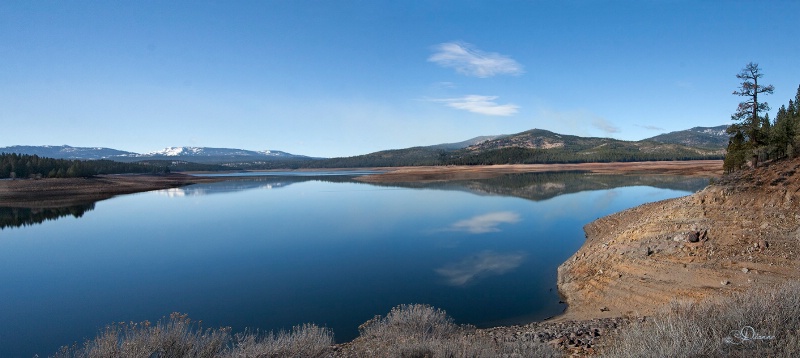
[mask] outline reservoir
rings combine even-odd
[[[703,188],[708,180],[686,177],[602,175],[575,172],[511,174],[491,179],[383,185],[356,182],[354,173],[338,172],[333,175],[279,175],[232,177],[227,181],[122,196],[68,208],[0,208],[0,357],[52,356],[60,346],[94,337],[105,325],[115,322],[155,321],[174,312],[186,313],[205,327],[231,326],[235,333],[248,328],[265,331],[287,329],[302,323],[313,323],[331,328],[338,343],[356,338],[360,324],[401,304],[424,303],[443,309],[459,323],[483,327],[525,323],[558,315],[566,308],[560,301],[556,285],[556,269],[585,241],[582,226],[600,217],[645,203],[686,195]]]

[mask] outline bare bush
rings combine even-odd
[[[321,357],[330,351],[333,341],[331,330],[308,324],[296,327],[290,332],[271,333],[264,335],[249,333],[237,334],[233,340],[229,328],[203,329],[198,322],[191,321],[185,314],[173,313],[168,319],[164,318],[153,325],[149,322],[133,323],[122,323],[108,326],[93,339],[86,341],[82,346],[62,347],[54,357],[59,358],[209,358],[222,357],[226,358],[273,357]]]
[[[443,310],[434,308],[428,305],[415,304],[411,305],[402,305],[395,307],[384,317],[377,316],[359,327],[360,335],[380,339],[404,340],[413,339],[423,340],[440,338],[450,336],[455,332],[459,330],[459,326],[455,325],[452,319]]]
[[[359,327],[360,335],[348,351],[340,356],[357,358],[376,357],[430,358],[446,357],[450,358],[463,357],[546,357],[561,356],[561,353],[549,345],[532,342],[508,341],[498,341],[489,337],[476,335],[474,326],[456,325],[444,311],[427,305],[401,305],[392,309],[386,317],[377,316]]]
[[[724,299],[697,303],[687,302],[677,302],[672,304],[669,309],[638,324],[632,324],[606,344],[605,355],[612,357],[715,356],[734,356],[749,357],[753,356],[792,357],[800,350],[800,282],[791,282],[777,287],[753,289]]]
[[[291,332],[282,331],[276,334],[270,333],[263,336],[257,332],[247,332],[234,335],[234,347],[220,356],[223,358],[256,358],[301,357],[306,358],[325,357],[330,353],[333,342],[333,334],[331,330],[311,324],[305,324],[301,326],[295,326]]]
[[[185,315],[175,313],[153,325],[149,322],[133,323],[122,323],[108,326],[93,339],[86,341],[82,346],[64,347],[54,356],[58,358],[270,358],[296,357],[311,358],[342,357],[384,357],[417,358],[504,357],[513,358],[562,356],[561,352],[546,344],[477,334],[474,326],[456,325],[445,312],[427,305],[404,305],[393,308],[385,317],[377,316],[360,327],[361,336],[353,342],[346,344],[347,349],[333,349],[333,334],[329,329],[310,324],[295,326],[290,332],[264,333],[246,331],[232,336],[229,328],[203,329],[198,322],[193,322]]]

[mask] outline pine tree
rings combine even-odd
[[[764,77],[757,63],[749,62],[736,77],[742,80],[738,90],[732,93],[739,96],[747,97],[747,100],[740,102],[736,112],[731,116],[731,120],[739,122],[727,128],[730,134],[742,133],[744,136],[744,143],[736,148],[732,148],[729,144],[728,152],[730,156],[731,150],[750,151],[753,156],[753,166],[757,166],[758,162],[758,151],[769,141],[768,120],[760,116],[759,113],[768,111],[770,108],[766,102],[759,102],[758,97],[759,94],[772,94],[775,88],[771,85],[763,86],[758,84],[759,78]],[[765,129],[765,121],[768,125]]]

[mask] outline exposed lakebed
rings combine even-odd
[[[92,337],[105,325],[117,321],[153,321],[174,311],[187,313],[208,327],[231,326],[236,332],[244,329],[279,330],[309,321],[332,328],[338,342],[355,338],[359,324],[402,303],[427,303],[447,311],[459,323],[468,323],[483,327],[531,322],[562,313],[556,286],[556,268],[579,248],[584,240],[583,225],[599,217],[640,204],[688,194],[705,186],[707,179],[660,176],[599,175],[575,172],[512,174],[490,179],[441,182],[373,185],[356,182],[348,172],[335,175],[293,176],[258,176],[117,197],[72,210],[63,208],[43,209],[0,208],[0,325],[0,356],[46,356],[60,346]]]

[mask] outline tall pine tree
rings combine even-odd
[[[736,77],[742,81],[738,89],[732,94],[748,98],[740,103],[736,111],[731,117],[731,120],[738,122],[728,128],[729,134],[740,135],[744,136],[744,142],[740,145],[729,145],[728,152],[732,162],[727,164],[727,168],[735,169],[742,166],[745,162],[738,162],[739,158],[748,157],[740,153],[731,156],[733,150],[750,152],[750,156],[753,160],[753,166],[757,166],[760,149],[766,145],[769,139],[769,127],[768,118],[760,116],[760,113],[765,112],[770,109],[766,102],[759,102],[758,94],[772,94],[775,88],[771,85],[763,86],[758,83],[763,74],[757,63],[749,62]]]

